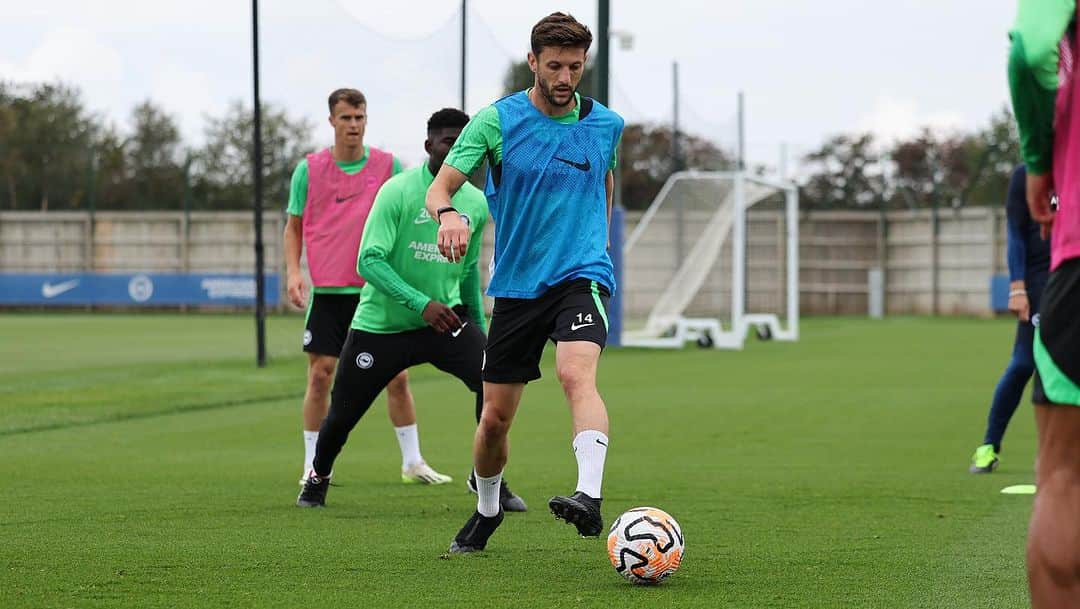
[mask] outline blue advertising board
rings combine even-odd
[[[990,287],[990,306],[992,311],[996,313],[1007,312],[1008,308],[1009,276],[1006,274],[996,274],[991,276]]]
[[[101,273],[56,273],[44,274],[0,273],[0,305],[39,305],[78,306],[83,305],[146,306],[206,305],[249,306],[255,303],[256,288],[254,276],[250,274],[135,273],[131,274]],[[279,278],[277,274],[266,274],[266,303],[271,306],[279,302]]]

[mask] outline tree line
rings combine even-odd
[[[0,84],[0,210],[244,210],[252,206],[251,137],[253,122],[251,108],[237,99],[219,116],[206,116],[202,144],[195,146],[184,141],[176,118],[150,100],[142,101],[132,110],[123,131],[86,107],[77,88],[61,83]],[[973,132],[941,134],[926,128],[913,137],[886,144],[868,133],[836,134],[799,160],[800,205],[804,209],[897,209],[998,204],[1003,199],[1011,169],[1020,157],[1013,116],[1004,108],[992,116],[986,126]],[[629,209],[647,208],[671,173],[680,169],[723,170],[736,166],[734,154],[704,137],[679,131],[679,159],[672,156],[674,133],[668,124],[627,123],[620,151],[621,200]],[[297,161],[313,149],[314,125],[271,104],[263,104],[264,202],[287,201],[291,173]],[[532,85],[532,75],[523,61],[509,66],[502,86],[508,93]],[[749,170],[767,174],[771,168],[755,165]],[[588,96],[592,84],[584,81],[580,91]]]
[[[254,118],[250,107],[234,100],[220,116],[206,116],[203,145],[193,146],[183,141],[177,119],[149,99],[134,106],[123,131],[86,107],[77,88],[61,83],[12,84],[0,82],[0,210],[181,210],[231,210],[252,208],[251,136]],[[291,173],[298,159],[311,150],[312,125],[270,104],[264,104],[262,120],[264,147],[265,201],[287,201]]]

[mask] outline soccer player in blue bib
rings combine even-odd
[[[499,502],[500,481],[508,454],[507,436],[526,383],[540,378],[539,361],[548,339],[556,343],[556,373],[570,407],[573,423],[573,447],[578,466],[578,483],[573,495],[552,497],[548,507],[559,518],[575,525],[579,534],[594,537],[602,531],[601,484],[608,443],[608,416],[595,382],[599,358],[607,338],[607,303],[615,287],[612,263],[607,250],[616,151],[624,120],[602,105],[577,93],[592,36],[588,29],[569,15],[554,12],[533,26],[528,64],[535,75],[534,87],[500,99],[475,115],[461,134],[428,191],[426,210],[439,221],[438,248],[451,261],[464,258],[471,233],[450,199],[485,158],[490,167],[485,193],[495,226],[495,250],[488,294],[496,298],[485,351],[483,410],[474,441],[474,477],[479,496],[477,510],[453,540],[449,553],[481,551],[504,517]]]

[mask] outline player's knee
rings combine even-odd
[[[1039,479],[1039,500],[1058,504],[1041,510],[1044,515],[1050,515],[1051,520],[1042,522],[1039,528],[1043,534],[1033,535],[1029,549],[1029,559],[1040,566],[1055,580],[1080,580],[1080,547],[1064,540],[1075,539],[1080,524],[1068,510],[1068,505],[1074,505],[1080,492],[1080,472],[1074,467],[1063,467],[1055,469]]]
[[[403,370],[388,383],[387,388],[388,394],[392,396],[404,396],[408,391],[408,372]]]
[[[335,370],[334,361],[329,362],[317,361],[310,365],[308,381],[311,389],[321,394],[328,392],[332,382]]]
[[[573,365],[572,363],[559,363],[556,367],[556,375],[564,391],[568,395],[573,395],[585,391],[595,391],[595,386],[594,377],[588,371],[580,366]]]
[[[1022,362],[1014,361],[1009,367],[1007,373],[1021,382],[1025,382],[1035,373],[1035,366],[1034,362]]]
[[[1023,353],[1017,353],[1013,355],[1008,367],[1008,373],[1020,376],[1024,376],[1025,379],[1029,377],[1034,373],[1036,365],[1033,354]]]
[[[485,405],[481,414],[479,426],[479,431],[487,441],[494,440],[504,437],[508,434],[511,422],[511,418],[497,409]]]

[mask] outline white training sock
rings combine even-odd
[[[395,427],[395,432],[399,443],[402,459],[402,467],[405,468],[419,463],[423,461],[420,450],[417,425],[415,423],[407,426]]]
[[[578,481],[576,490],[596,499],[602,498],[601,489],[608,442],[608,438],[604,433],[594,430],[585,430],[576,435],[573,441],[573,446],[578,465]]]
[[[497,474],[487,478],[476,475],[476,479],[478,495],[478,505],[477,510],[482,516],[489,517],[493,517],[497,515],[500,509],[500,490],[502,475],[502,471]]]
[[[305,430],[303,433],[305,449],[304,467],[303,474],[305,477],[313,468],[313,462],[316,452],[317,443],[319,435],[319,431],[309,431]]]

